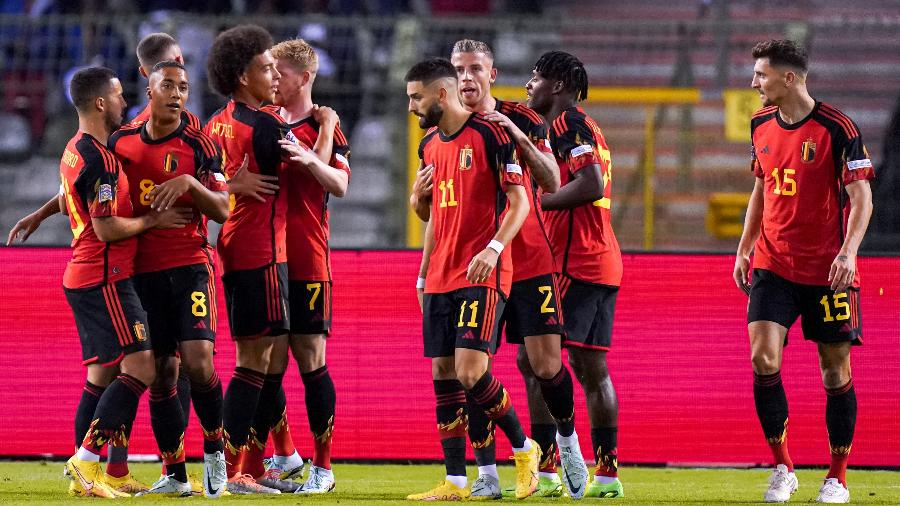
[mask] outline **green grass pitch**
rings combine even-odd
[[[622,499],[585,499],[587,503],[601,501],[633,505],[672,504],[760,504],[769,473],[765,470],[644,468],[640,467],[624,467],[619,471],[627,496]],[[323,497],[280,496],[226,497],[219,500],[226,503],[245,502],[293,505],[370,504],[379,505],[412,504],[404,500],[406,494],[430,489],[443,477],[443,467],[436,465],[372,465],[338,464],[335,468],[337,487],[335,492]],[[46,505],[81,502],[95,502],[99,499],[69,498],[66,494],[67,480],[62,477],[63,464],[59,462],[0,462],[0,505]],[[851,470],[848,476],[852,504],[900,504],[900,472]],[[814,502],[825,470],[798,470],[800,488],[790,503],[798,504]],[[131,464],[132,470],[138,478],[148,483],[158,477],[159,464]],[[155,504],[190,501],[208,501],[200,496],[191,499],[151,498],[122,499],[143,504]],[[514,467],[501,465],[500,472],[505,487],[513,485]],[[530,498],[525,502],[538,504],[571,503],[569,498],[549,499]],[[201,472],[201,464],[188,463],[189,472]],[[470,478],[474,478],[474,466],[469,466]],[[517,502],[505,498],[504,503]]]

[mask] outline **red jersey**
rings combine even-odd
[[[844,241],[850,205],[845,186],[853,182],[874,179],[874,170],[856,124],[840,111],[818,101],[809,116],[794,124],[786,124],[781,118],[775,105],[756,112],[751,121],[752,153],[752,172],[764,181],[764,206],[760,237],[756,243],[753,263],[755,268],[767,269],[784,278],[797,283],[822,286],[830,284],[828,277],[831,266]],[[858,270],[853,284],[858,287],[859,277]]]
[[[609,148],[598,125],[581,107],[576,106],[566,110],[553,122],[550,134],[551,146],[560,168],[561,186],[565,186],[579,170],[599,164],[603,183],[602,197],[594,202],[571,209],[543,211],[557,263],[563,274],[584,282],[619,287],[622,277],[622,261],[619,245],[611,225],[611,161]]]
[[[129,197],[129,187],[120,163],[111,151],[89,134],[80,131],[67,143],[60,165],[61,188],[65,195],[66,205],[74,238],[72,242],[73,256],[66,268],[62,284],[69,289],[85,288],[118,281],[130,277],[133,273],[133,260],[138,242],[134,237],[110,243],[99,241],[91,223],[91,218],[118,217],[132,217],[132,209]]]
[[[130,196],[135,215],[139,216],[151,212],[149,194],[156,185],[185,174],[194,177],[212,191],[227,192],[227,185],[221,170],[221,157],[219,148],[212,139],[183,120],[178,128],[166,137],[154,140],[148,136],[145,123],[122,128],[110,137],[109,147],[120,159],[130,183]],[[207,240],[207,219],[194,204],[192,196],[188,192],[175,202],[177,207],[188,207],[193,209],[193,220],[183,228],[147,230],[138,237],[138,249],[135,261],[135,269],[137,273],[153,272],[178,267],[209,262],[211,253]]]
[[[272,195],[264,195],[264,203],[246,196],[235,196],[234,205],[229,218],[222,227],[219,238],[218,247],[225,272],[254,269],[274,263],[286,261],[285,230],[285,217],[287,209],[286,193],[283,188]],[[224,171],[227,178],[232,178],[242,164],[244,157],[248,156],[247,170],[264,175],[281,176],[283,165],[281,161],[281,147],[278,142],[288,131],[280,117],[269,109],[257,110],[231,99],[226,106],[215,113],[204,127],[204,132],[221,145]]]
[[[287,222],[287,251],[289,280],[330,281],[331,275],[329,253],[329,230],[327,205],[330,195],[314,177],[303,169],[291,169],[285,172],[285,176],[288,199]],[[349,156],[350,148],[346,139],[340,128],[336,126],[331,159],[329,165],[350,175]],[[314,146],[318,137],[319,125],[311,116],[288,126],[295,137],[306,146]]]
[[[125,126],[126,127],[136,126],[150,119],[150,104],[148,103],[146,107]],[[201,129],[201,123],[198,117],[189,111],[184,109],[181,114],[182,120],[186,122],[191,126],[198,130]]]
[[[524,175],[523,182],[532,209],[518,233],[510,243],[514,282],[556,272],[555,262],[543,219],[539,195],[539,186],[532,176],[530,171],[523,159],[521,149],[517,146],[517,158],[521,161]],[[496,100],[496,110],[505,115],[530,138],[533,144],[543,153],[551,153],[547,126],[540,115],[521,103]]]
[[[523,174],[515,155],[515,144],[504,129],[484,119],[482,114],[473,113],[459,131],[448,137],[436,128],[429,131],[419,146],[419,157],[425,165],[434,165],[431,216],[433,221],[434,247],[430,256],[425,289],[425,293],[445,293],[472,286],[486,286],[508,295],[511,286],[512,266],[510,249],[506,247],[500,256],[492,276],[483,283],[471,284],[465,279],[468,266],[473,257],[484,250],[497,232],[507,208],[506,188],[510,185],[523,185]]]

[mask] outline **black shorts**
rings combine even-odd
[[[515,282],[512,285],[509,298],[502,316],[502,321],[505,327],[506,339],[509,343],[524,344],[524,337],[552,334],[563,335],[563,328],[557,295],[557,290],[552,273]]]
[[[565,333],[564,346],[609,351],[611,347],[614,313],[619,287],[613,286],[587,283],[565,276],[559,276],[558,281],[559,290],[562,300],[562,308]]]
[[[152,343],[155,357],[173,356],[176,352],[181,341],[202,340],[215,341],[217,317],[215,279],[212,266],[205,263],[178,267],[154,272],[138,274],[133,277],[138,295],[147,314],[149,324],[154,336]]]
[[[151,343],[147,316],[135,291],[133,282],[130,278],[113,283],[90,288],[78,289],[64,289],[67,300],[73,312],[82,347],[82,363],[86,365],[98,363],[104,366],[117,365],[126,355],[151,349]]]
[[[266,336],[277,336],[287,334],[289,329],[287,263],[283,262],[254,269],[231,271],[222,276],[232,337],[234,340],[251,339]]]
[[[862,325],[859,301],[859,288],[849,288],[846,292],[836,293],[828,286],[806,285],[793,282],[781,277],[771,271],[754,268],[748,310],[748,324],[757,321],[771,321],[789,329],[798,317],[802,317],[801,323],[804,339],[822,343],[831,343],[850,342],[855,345],[862,345]]]
[[[480,286],[459,289],[448,293],[424,294],[424,306],[423,331],[425,356],[430,358],[453,356],[457,347],[478,350],[491,354],[496,350],[499,332],[499,321],[506,302],[498,290]]]
[[[331,327],[332,311],[332,282],[328,281],[289,280],[289,292],[291,300],[290,309],[290,334],[321,334],[328,335]]]

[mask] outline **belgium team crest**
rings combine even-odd
[[[473,149],[467,145],[459,151],[459,170],[467,170],[471,168],[473,159]]]
[[[801,150],[801,160],[805,163],[811,163],[814,161],[816,149],[816,143],[810,138],[802,143]]]
[[[166,173],[172,173],[176,171],[178,163],[178,158],[176,154],[172,152],[166,154],[164,162],[164,168],[163,168]]]

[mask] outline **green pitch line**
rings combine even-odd
[[[583,504],[599,501],[632,505],[673,504],[760,504],[767,485],[768,472],[763,470],[701,469],[678,469],[626,467],[619,470],[627,496],[623,499],[585,499]],[[235,496],[218,499],[224,503],[245,502],[292,505],[370,504],[381,505],[411,505],[404,499],[406,494],[428,490],[444,477],[443,467],[435,465],[363,465],[341,464],[334,467],[338,485],[335,492],[323,497],[304,497],[292,495],[270,496]],[[0,504],[45,506],[67,503],[97,504],[101,500],[70,498],[66,495],[67,480],[62,477],[63,464],[59,462],[0,462]],[[852,504],[900,504],[900,472],[851,470],[848,474]],[[815,501],[825,470],[798,470],[800,488],[790,503],[801,504]],[[159,464],[132,464],[131,469],[139,479],[149,484],[158,477]],[[207,501],[202,497],[189,499],[151,498],[123,499],[149,505]],[[500,472],[505,487],[514,484],[514,467],[501,465]],[[545,504],[571,503],[570,498],[546,499],[529,498],[526,502]],[[187,468],[190,473],[201,473],[201,464],[190,463]],[[470,479],[474,479],[475,466],[469,466]],[[516,502],[508,499],[502,502]]]

